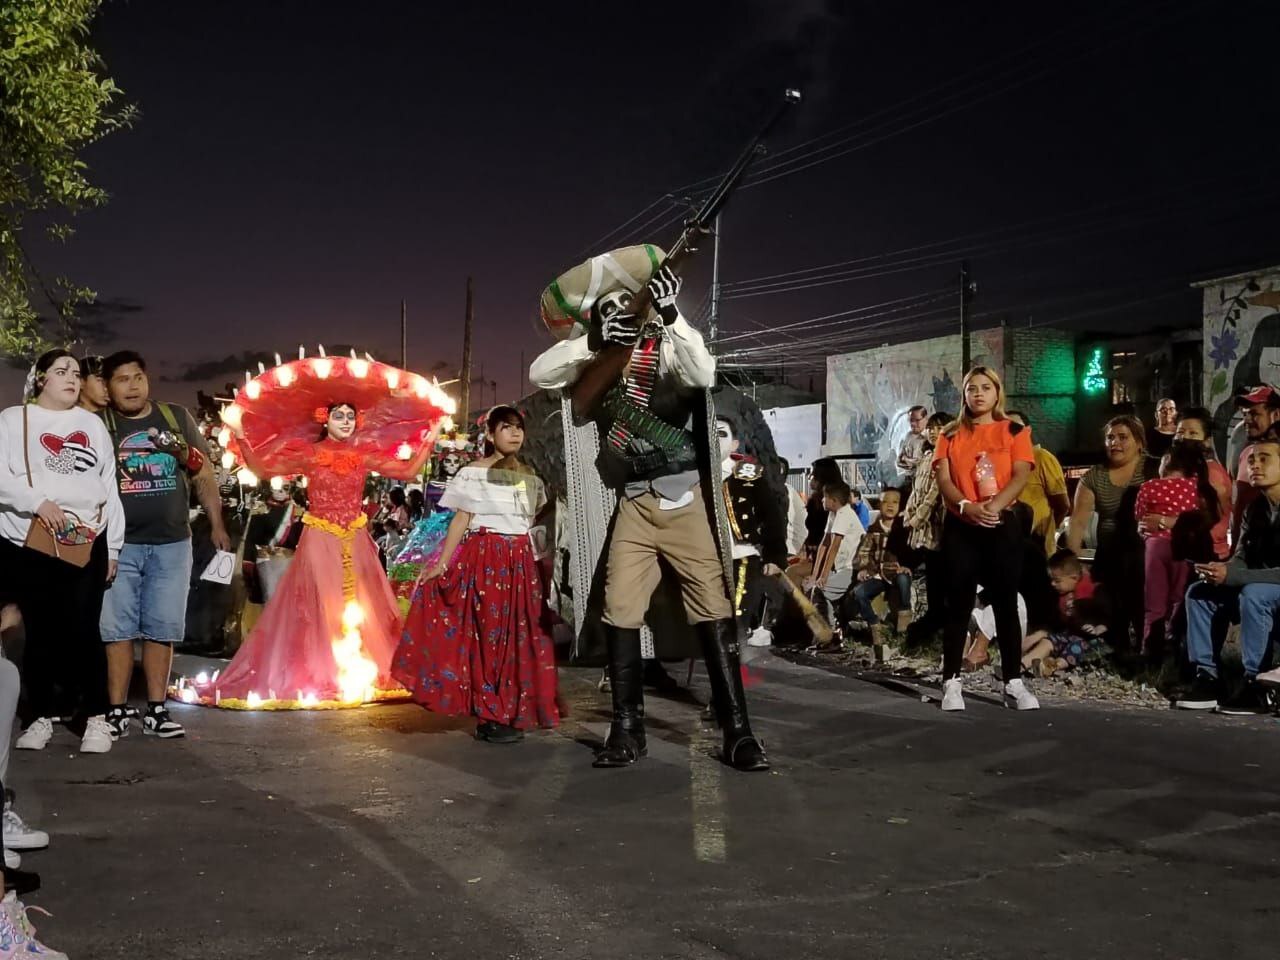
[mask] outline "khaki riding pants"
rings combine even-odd
[[[641,628],[653,593],[661,580],[660,557],[668,562],[679,578],[686,615],[690,624],[732,618],[733,610],[725,588],[724,572],[699,488],[694,486],[693,502],[673,510],[661,510],[659,498],[651,492],[619,502],[607,563],[603,621],[618,628]]]

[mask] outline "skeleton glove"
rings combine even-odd
[[[654,307],[661,317],[665,325],[671,325],[679,315],[675,302],[682,285],[682,278],[667,265],[663,265],[651,278],[647,285],[652,298]]]
[[[634,346],[638,338],[639,328],[629,321],[630,318],[610,318],[603,322],[601,329],[601,338],[605,344],[613,344],[628,347]]]

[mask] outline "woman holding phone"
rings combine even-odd
[[[964,710],[960,673],[968,623],[979,584],[993,609],[1001,655],[1005,704],[1021,710],[1039,709],[1039,703],[1020,677],[1022,631],[1018,617],[1017,596],[1023,553],[1020,529],[1010,509],[1024,487],[1035,461],[1030,430],[1006,418],[1004,389],[996,371],[980,366],[972,368],[962,381],[963,409],[958,419],[942,430],[932,460],[938,487],[948,511],[943,530],[942,547],[947,584],[943,648],[943,711]]]

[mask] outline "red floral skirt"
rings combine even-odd
[[[502,535],[481,529],[467,534],[447,571],[436,579],[420,582],[415,588],[398,649],[392,662],[392,674],[420,704],[433,711],[451,715],[469,715],[522,729],[557,725],[557,677],[552,639],[545,625],[542,587],[536,560],[527,537]]]

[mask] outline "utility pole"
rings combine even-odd
[[[402,299],[400,306],[401,355],[400,362],[401,369],[408,369],[407,358],[407,318],[406,301]]]
[[[473,322],[473,286],[471,277],[467,277],[462,363],[459,379],[461,387],[460,412],[464,421],[468,420],[470,407],[471,361],[472,328]]]
[[[960,291],[960,329],[962,353],[962,377],[969,371],[971,364],[971,344],[968,311],[968,305],[976,293],[977,286],[970,276],[968,261],[962,261],[959,275]]]
[[[720,214],[716,215],[713,228],[713,274],[711,292],[711,307],[710,318],[707,341],[710,351],[714,356],[717,351],[716,342],[718,331],[719,309],[721,292],[720,281]]]

